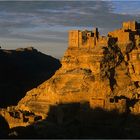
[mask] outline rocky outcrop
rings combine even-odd
[[[50,56],[44,54],[38,51],[32,47],[27,47],[29,48],[19,48],[15,50],[8,50],[0,49],[0,66],[1,64],[0,73],[0,107],[6,107],[12,105],[17,105],[18,101],[25,96],[25,93],[43,82],[47,79],[49,79],[61,65],[59,61],[59,60],[56,59]]]
[[[69,46],[64,55],[61,61],[62,67],[48,80],[43,83],[37,87],[27,92],[25,97],[19,101],[18,105],[14,109],[22,112],[26,111],[35,114],[33,115],[41,116],[42,119],[46,119],[52,106],[57,106],[61,104],[77,103],[81,104],[86,103],[93,109],[100,107],[101,108],[108,111],[116,110],[119,113],[135,113],[140,114],[139,109],[135,109],[135,105],[139,108],[140,91],[139,93],[140,86],[139,85],[140,70],[138,66],[140,63],[140,44],[136,43],[140,40],[139,24],[136,22],[126,22],[120,30],[114,31],[109,33],[107,37],[100,36],[97,29],[94,31],[80,31],[78,30],[70,31],[69,36]],[[65,110],[58,108],[56,112],[58,118],[58,122],[63,123],[63,114],[65,114]],[[13,127],[9,120],[10,127]],[[20,123],[15,125],[17,126],[22,124]],[[129,42],[133,42],[133,47],[131,43]],[[62,117],[58,117],[62,115]]]

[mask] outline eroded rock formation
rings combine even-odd
[[[83,104],[83,103],[87,102],[92,109],[99,107],[104,109],[108,111],[116,110],[120,113],[125,113],[140,114],[140,48],[140,24],[134,21],[130,21],[128,22],[124,22],[122,28],[109,33],[106,37],[99,35],[98,28],[93,31],[87,31],[71,30],[69,33],[69,46],[63,57],[61,61],[62,66],[53,76],[53,77],[37,87],[27,92],[25,97],[21,100],[20,100],[18,104],[13,110],[23,113],[24,112],[34,113],[34,116],[38,116],[42,119],[46,119],[50,110],[51,106],[56,106],[60,104],[77,103]],[[63,113],[66,113],[60,108],[57,109],[58,122],[63,124]],[[9,119],[5,117],[9,123],[10,127],[12,127],[31,124],[28,120],[27,122],[13,124]],[[5,116],[4,113],[8,113],[11,111],[2,110],[2,115]],[[10,106],[8,109],[10,110]]]

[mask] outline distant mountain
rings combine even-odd
[[[10,105],[16,105],[19,100],[25,95],[26,91],[27,91],[37,86],[43,82],[47,79],[49,79],[55,72],[55,71],[61,67],[60,61],[59,60],[48,55],[46,55],[38,51],[32,47],[27,47],[29,48],[21,48],[14,50],[8,50],[0,49],[0,107],[6,107]]]

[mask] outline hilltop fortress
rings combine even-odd
[[[75,49],[79,48],[80,51],[80,49],[95,50],[96,48],[100,48],[107,47],[113,45],[117,45],[121,50],[121,51],[124,56],[125,61],[127,61],[129,66],[129,70],[131,77],[133,81],[140,81],[140,76],[139,78],[140,70],[139,62],[140,60],[140,23],[138,23],[135,21],[129,21],[127,22],[123,22],[122,27],[122,28],[109,32],[107,36],[100,36],[99,31],[98,33],[98,28],[96,28],[92,31],[88,31],[86,30],[82,31],[78,30],[73,30],[69,31],[69,47],[72,49],[76,48]],[[99,51],[95,53],[93,51],[93,55],[102,56],[105,54],[99,49]],[[100,72],[97,70],[100,70],[100,64],[98,64],[98,68],[94,66],[93,65],[93,69],[95,69],[95,72]]]
[[[98,33],[98,28],[96,28],[92,31],[88,31],[86,30],[82,31],[78,30],[73,30],[69,31],[69,46],[73,47],[82,48],[87,48],[91,49],[97,47],[97,46],[104,47],[102,46],[107,47],[109,45],[109,41],[115,41],[117,42],[119,46],[124,46],[129,43],[132,42],[134,43],[134,45],[138,46],[140,42],[140,36],[139,38],[140,32],[140,23],[138,23],[135,21],[130,21],[126,22],[123,22],[122,27],[121,29],[118,29],[111,32],[109,32],[107,36],[100,36],[99,31]]]
[[[61,61],[62,67],[48,80],[42,84],[28,92],[24,98],[20,101],[16,107],[8,107],[7,110],[2,109],[1,113],[6,119],[9,123],[11,127],[23,125],[24,126],[28,125],[34,122],[36,117],[44,119],[47,118],[48,113],[51,107],[54,106],[63,105],[55,112],[58,123],[63,123],[65,114],[65,108],[67,108],[66,104],[71,103],[75,103],[79,104],[79,110],[83,104],[87,104],[90,108],[94,109],[98,107],[111,111],[112,110],[116,110],[120,113],[128,112],[134,114],[140,114],[140,24],[135,21],[129,21],[123,23],[122,28],[109,32],[107,36],[101,36],[99,33],[97,28],[92,31],[83,30],[85,31],[73,30],[69,31],[68,48],[63,57]],[[13,117],[16,115],[10,115],[10,112],[16,112],[16,114],[20,114],[19,117]],[[28,116],[24,113],[24,112],[28,112]]]

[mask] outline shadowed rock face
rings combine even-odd
[[[4,117],[3,118],[0,114],[0,138],[8,138],[8,135],[10,131],[9,126],[7,122]]]
[[[140,127],[139,122],[140,122],[139,115],[135,115],[123,113],[119,113],[117,110],[107,111],[101,108],[97,108],[93,109],[89,107],[89,104],[85,102],[86,103],[78,103],[60,104],[56,106],[51,106],[47,118],[43,120],[30,125],[25,127],[16,127],[11,129],[9,133],[9,138],[40,138],[61,139],[68,139],[70,138],[75,139],[90,138],[88,139],[98,138],[102,139],[127,138],[140,138],[140,134],[139,131]]]
[[[60,61],[50,56],[44,54],[31,47],[29,48],[22,48],[15,50],[5,50],[1,49],[0,52],[0,63],[1,67],[0,68],[0,107],[6,107],[9,105],[16,105],[19,100],[24,97],[25,93],[29,90],[35,87],[51,77],[55,72],[61,66]]]

